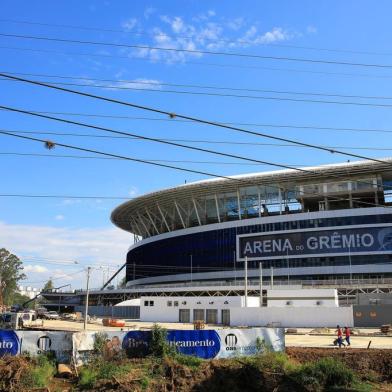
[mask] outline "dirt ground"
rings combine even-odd
[[[177,362],[170,358],[159,361],[148,359],[131,359],[132,369],[121,378],[113,377],[96,382],[93,389],[87,390],[97,392],[123,391],[174,392],[218,392],[225,391],[229,392],[284,391],[300,391],[292,384],[288,384],[289,380],[285,379],[279,371],[267,368],[263,371],[248,364],[239,358],[232,360],[221,360],[203,361],[198,368],[190,368]],[[355,372],[362,381],[366,381],[372,385],[372,391],[392,391],[392,350],[366,349],[337,350],[321,348],[298,348],[290,347],[286,351],[289,358],[296,363],[303,363],[317,360],[323,357],[332,357],[340,360]],[[30,361],[27,357],[7,357],[0,360],[0,391],[15,392],[26,392],[26,388],[18,385],[21,375],[29,367]],[[76,380],[63,380],[54,378],[50,385],[50,391],[78,391]],[[146,367],[151,368],[149,372],[150,381],[144,388],[141,381],[146,373]]]

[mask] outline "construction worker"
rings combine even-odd
[[[337,325],[337,330],[335,331],[337,334],[337,343],[339,346],[340,349],[342,345],[345,347],[345,345],[343,341],[343,337],[341,336],[343,336],[342,331],[339,325]]]
[[[349,327],[345,326],[344,329],[345,340],[347,344],[347,346],[348,346],[352,345],[350,343],[350,338],[351,332]]]

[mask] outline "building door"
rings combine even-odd
[[[217,324],[218,322],[218,313],[217,309],[207,309],[206,312],[206,323],[209,324]]]
[[[222,324],[225,325],[230,325],[230,310],[228,309],[222,309],[221,313],[222,317]]]
[[[193,321],[205,321],[205,313],[204,309],[194,309],[193,312]]]
[[[190,323],[190,310],[188,309],[179,309],[179,322],[182,323]]]

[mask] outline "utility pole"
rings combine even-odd
[[[260,300],[260,307],[264,306],[263,305],[263,294],[262,285],[263,287],[262,280],[262,263],[260,260],[259,267],[259,282]]]
[[[248,260],[247,256],[245,256],[244,269],[245,269],[244,274],[244,279],[245,277],[244,283],[245,301],[245,307],[248,307],[248,267]]]
[[[88,313],[89,295],[89,281],[90,277],[91,267],[88,267],[87,270],[87,280],[86,289],[85,308],[84,327],[85,332],[87,329],[87,321]]]

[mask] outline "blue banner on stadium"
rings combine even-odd
[[[263,233],[237,236],[237,243],[238,259],[242,260],[246,257],[251,260],[275,259],[288,258],[296,258],[304,256],[316,256],[352,254],[369,254],[392,253],[392,226],[362,227],[343,228],[335,227],[318,230],[310,230],[285,232]]]

